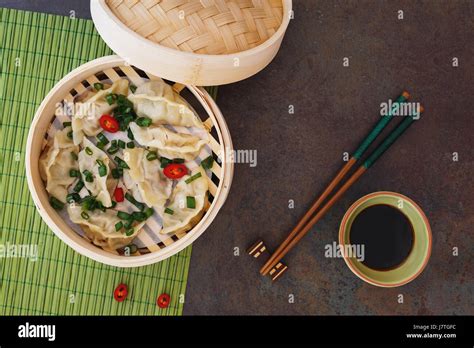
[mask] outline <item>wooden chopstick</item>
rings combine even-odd
[[[413,121],[413,117],[406,117],[386,138],[379,146],[348,180],[311,220],[304,226],[314,212],[321,203],[341,180],[358,159],[359,159],[381,131],[383,130],[390,120],[386,120],[385,125],[380,125],[381,121],[379,121],[371,132],[364,140],[356,151],[351,159],[342,169],[298,224],[260,270],[262,275],[266,275],[275,265],[308,231],[332,206],[346,191],[388,148],[406,129]],[[409,95],[404,93],[397,100],[401,102],[407,99]],[[420,108],[420,113],[424,111]]]
[[[359,158],[360,159],[367,149],[393,118],[393,112],[396,105],[406,101],[410,96],[407,91],[403,91],[401,95],[396,99],[392,109],[389,114],[382,118],[377,122],[369,133],[360,144],[349,160],[338,173],[319,197],[313,204],[307,213],[302,218],[287,237],[275,251],[260,270],[261,275],[267,274],[272,269],[268,266],[274,261],[277,256],[285,247],[297,234],[319,207],[322,203],[350,170]]]

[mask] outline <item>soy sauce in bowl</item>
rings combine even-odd
[[[409,219],[400,210],[393,206],[381,204],[368,207],[359,213],[355,218],[351,226],[349,238],[351,245],[364,245],[364,259],[362,263],[369,268],[380,271],[387,271],[398,267],[405,261],[411,252],[414,241],[414,234],[413,227]]]

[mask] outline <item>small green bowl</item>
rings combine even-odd
[[[350,244],[350,232],[353,222],[359,213],[371,206],[380,204],[393,206],[401,211],[410,221],[413,227],[414,233],[414,243],[411,252],[404,262],[394,269],[383,271],[375,270],[366,266],[355,258],[344,254],[344,260],[353,273],[363,280],[371,284],[382,287],[395,287],[404,285],[415,279],[423,270],[426,266],[430,257],[432,244],[432,238],[431,229],[427,218],[419,206],[409,198],[403,195],[397,193],[385,191],[370,193],[356,201],[348,210],[344,216],[340,226],[339,235],[339,244],[343,247]]]

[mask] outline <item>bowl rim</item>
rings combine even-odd
[[[36,130],[39,122],[48,117],[48,124],[53,118],[55,113],[46,113],[46,109],[50,108],[57,98],[63,99],[65,94],[64,89],[70,90],[81,81],[96,73],[115,66],[126,65],[127,61],[117,55],[111,55],[95,59],[77,67],[56,83],[40,104],[30,125],[26,146],[25,165],[28,187],[38,212],[47,225],[60,239],[77,252],[94,260],[108,265],[120,267],[137,267],[152,264],[163,260],[177,253],[195,241],[209,226],[226,200],[232,183],[234,168],[233,162],[222,161],[222,177],[213,201],[199,222],[183,237],[161,250],[138,256],[122,256],[113,254],[94,245],[79,235],[69,227],[59,215],[47,202],[43,203],[41,196],[47,195],[44,185],[37,188],[34,183],[33,170],[37,169],[35,175],[39,177],[38,163],[39,157],[35,159],[32,155],[33,140],[37,137]],[[233,146],[228,127],[217,105],[204,88],[191,85],[185,85],[199,101],[213,122],[221,142],[221,148],[225,156],[227,151],[233,151]],[[58,223],[68,230],[68,234],[62,230]],[[55,219],[59,219],[57,224]]]
[[[96,9],[95,5],[107,14],[120,28],[124,30],[133,37],[141,42],[160,47],[164,51],[170,53],[178,53],[190,57],[194,57],[213,60],[217,58],[233,58],[253,55],[254,53],[265,49],[274,44],[285,33],[290,21],[289,12],[292,11],[292,0],[281,0],[283,5],[283,12],[282,21],[276,32],[268,39],[255,47],[245,50],[232,53],[217,55],[219,54],[204,54],[178,50],[160,44],[148,39],[137,33],[130,28],[117,17],[106,3],[106,0],[91,0],[91,8]],[[284,15],[286,11],[288,15]]]
[[[412,204],[416,211],[421,218],[426,229],[426,233],[428,237],[427,245],[428,245],[426,256],[424,257],[423,262],[419,267],[416,273],[399,281],[400,282],[393,283],[379,282],[368,277],[357,269],[348,259],[347,255],[343,254],[344,261],[351,271],[359,278],[368,283],[376,286],[390,288],[404,285],[416,279],[423,271],[426,267],[431,256],[432,246],[432,231],[428,220],[424,212],[419,205],[410,198],[400,193],[389,191],[378,191],[376,192],[370,193],[360,198],[353,203],[345,213],[340,225],[339,232],[339,245],[344,245],[344,238],[346,234],[347,222],[359,206],[379,196],[390,196],[402,199]]]

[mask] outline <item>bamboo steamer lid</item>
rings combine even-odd
[[[290,0],[91,0],[91,14],[97,30],[107,44],[119,55],[131,64],[162,78],[189,85],[222,85],[242,80],[255,74],[268,65],[277,53],[289,22],[292,4]]]

